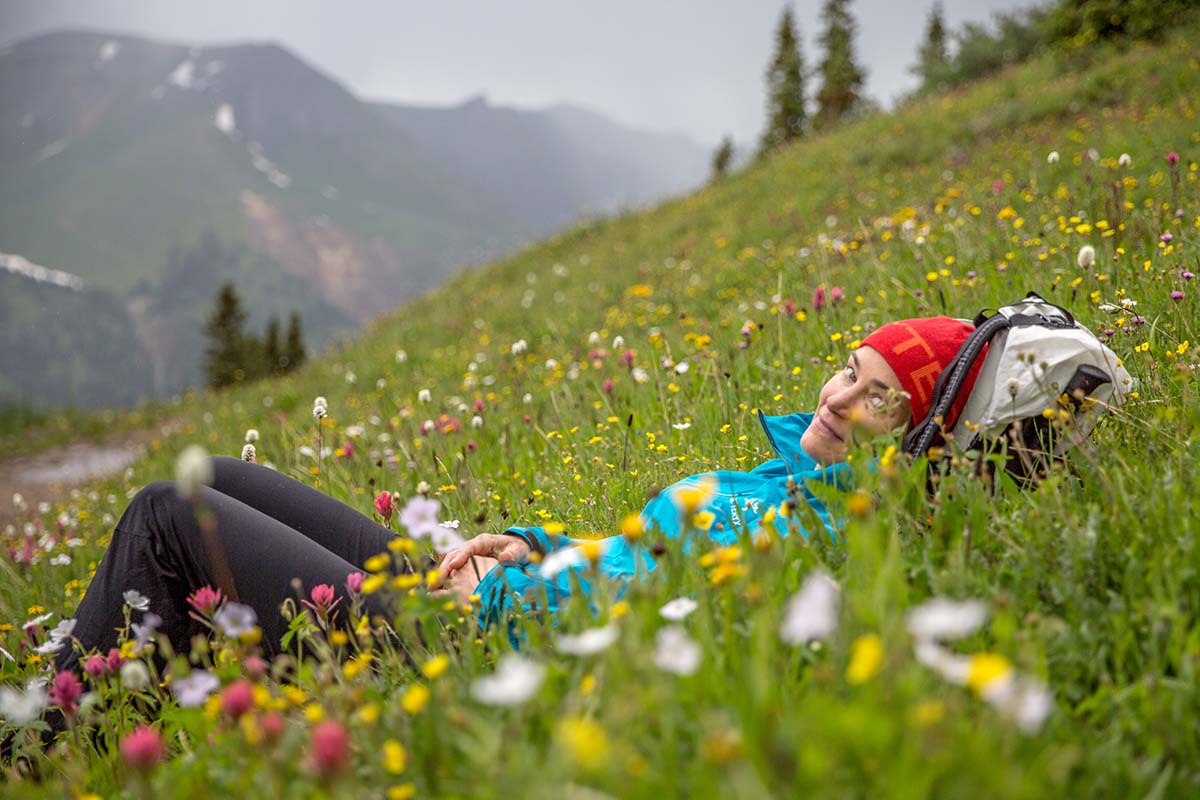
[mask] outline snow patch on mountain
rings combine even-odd
[[[0,253],[0,269],[28,278],[41,283],[48,283],[80,292],[84,286],[84,281],[79,276],[60,270],[48,268],[31,262],[21,255]]]
[[[214,117],[214,124],[217,129],[231,138],[237,137],[237,132],[235,116],[232,107],[229,103],[223,103],[217,110]]]
[[[193,87],[194,81],[195,64],[190,58],[180,63],[170,75],[168,78],[168,83],[184,89],[189,89]]]
[[[254,141],[247,146],[254,168],[265,175],[272,184],[281,189],[286,188],[291,185],[291,178],[281,170],[263,154],[261,143]]]
[[[120,43],[115,40],[108,40],[100,48],[98,52],[98,59],[101,64],[112,61],[116,57],[120,50]]]

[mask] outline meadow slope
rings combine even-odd
[[[885,440],[854,454],[855,490],[828,498],[846,517],[841,545],[824,536],[744,537],[740,548],[684,550],[644,532],[641,542],[662,552],[655,575],[618,596],[617,586],[597,589],[591,608],[573,602],[549,628],[533,614],[504,630],[477,631],[471,612],[431,600],[382,558],[367,586],[395,597],[404,653],[368,619],[355,635],[326,634],[305,614],[295,624],[320,652],[252,679],[254,708],[234,722],[217,693],[201,707],[179,708],[167,684],[129,690],[113,675],[89,680],[93,703],[79,718],[100,733],[67,737],[47,767],[48,781],[105,796],[506,796],[898,796],[903,797],[1184,796],[1200,784],[1200,622],[1197,360],[1197,264],[1200,56],[1195,30],[1160,45],[1039,60],[962,91],[868,118],[796,145],[712,187],[652,210],[588,224],[453,281],[377,322],[361,339],[287,379],[189,399],[174,410],[192,422],[119,480],[89,488],[10,535],[0,591],[4,681],[19,684],[45,667],[31,646],[76,604],[127,500],[141,485],[171,475],[176,454],[189,442],[236,456],[248,427],[259,431],[258,457],[369,513],[378,490],[398,491],[401,504],[424,489],[466,536],[516,523],[558,525],[574,537],[613,536],[653,491],[690,474],[718,468],[747,470],[773,456],[754,414],[810,410],[819,389],[871,327],[896,318],[943,313],[969,317],[1037,290],[1107,339],[1139,384],[1129,403],[1100,423],[1089,449],[1036,490],[984,486],[959,466],[926,493],[924,474],[890,459]],[[989,613],[981,629],[947,646],[964,667],[958,685],[919,661],[905,612],[933,597],[980,600]],[[840,585],[837,627],[825,640],[794,647],[779,636],[790,598],[819,570]],[[478,700],[479,682],[511,648],[510,633],[545,679],[527,701],[503,708]],[[142,774],[124,762],[115,745],[161,702],[160,727],[173,758]],[[192,656],[229,686],[251,672],[252,641],[221,639]],[[313,729],[332,719],[350,733],[351,753],[323,775],[311,757]],[[699,646],[699,669],[686,676],[664,670],[662,630],[674,623]],[[593,655],[569,655],[558,636],[612,623],[617,642]],[[999,685],[1047,688],[1050,713],[996,699]],[[685,594],[699,605],[684,621],[668,623],[658,609]],[[25,619],[51,611],[39,634],[22,636]],[[327,397],[329,414],[319,425],[310,412],[315,395]],[[13,796],[38,796],[47,787],[10,782]],[[1095,247],[1095,263],[1081,265],[1082,246]]]

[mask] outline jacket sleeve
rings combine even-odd
[[[517,526],[508,528],[503,534],[519,538],[526,542],[533,552],[537,552],[544,557],[550,553],[563,548],[581,543],[590,540],[574,539],[558,534],[548,534],[542,526],[524,527]]]

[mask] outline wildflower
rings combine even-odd
[[[350,746],[351,742],[350,734],[342,724],[334,720],[327,720],[319,724],[313,729],[311,741],[311,756],[314,765],[322,777],[330,777],[342,771],[349,765],[351,756]]]
[[[1096,253],[1093,245],[1084,245],[1079,250],[1077,256],[1077,263],[1080,268],[1087,269],[1094,265]]]
[[[607,649],[617,640],[619,632],[617,626],[611,623],[602,627],[589,629],[578,635],[563,635],[558,638],[557,648],[560,652],[571,655],[583,656],[597,654]]]
[[[986,606],[979,600],[957,601],[945,598],[935,598],[909,610],[906,618],[906,622],[909,633],[918,640],[929,641],[950,640],[959,639],[973,634],[983,623],[986,617]]]
[[[23,692],[8,686],[0,686],[0,715],[6,722],[18,725],[24,725],[40,717],[47,704],[47,694],[43,684],[31,680]]]
[[[205,617],[211,617],[224,600],[221,590],[206,585],[198,589],[189,596],[187,602],[196,612]]]
[[[123,686],[130,691],[137,692],[142,691],[149,687],[151,679],[146,665],[141,660],[131,660],[122,665],[120,669],[120,677]]]
[[[614,388],[615,384],[612,378],[605,378],[602,384],[602,391],[607,394],[611,394]]]
[[[472,682],[470,691],[473,698],[486,705],[497,706],[510,706],[523,704],[533,697],[544,680],[545,674],[545,666],[515,653],[510,653],[502,656],[494,673],[479,678]]]
[[[83,693],[83,686],[72,671],[67,670],[57,674],[51,683],[51,687],[48,693],[48,699],[51,704],[57,706],[68,716],[73,715],[78,708],[78,701]]]
[[[231,638],[237,638],[249,632],[255,628],[257,621],[256,613],[252,607],[240,603],[228,602],[215,613],[213,619],[224,635]]]
[[[246,430],[244,437],[244,441],[247,443],[253,443],[259,440],[259,430],[251,428]]]
[[[64,642],[70,638],[77,624],[77,620],[73,618],[62,620],[48,633],[52,641]]]
[[[406,690],[401,699],[401,705],[404,711],[411,715],[415,715],[421,712],[427,706],[430,696],[430,692],[429,688],[422,684],[412,684]]]
[[[519,339],[511,345],[510,351],[513,356],[518,356],[528,351],[528,342],[524,339]]]
[[[620,533],[626,537],[629,541],[635,541],[641,537],[644,532],[644,527],[639,514],[629,514],[624,517],[619,526]]]
[[[175,695],[175,701],[186,708],[193,708],[204,704],[204,700],[221,685],[221,681],[217,680],[217,676],[203,669],[193,669],[191,674],[173,681],[169,688]]]
[[[431,402],[432,398],[431,391],[428,389],[421,389],[418,393],[418,402],[423,404],[427,404]]]
[[[1160,237],[1160,241],[1165,244],[1168,244],[1173,241],[1173,235],[1169,232],[1164,232]]]
[[[1185,295],[1183,291],[1175,290],[1170,293],[1170,299],[1174,301],[1178,301],[1183,299]]]
[[[121,740],[119,748],[123,760],[132,768],[141,772],[148,772],[163,760],[166,754],[166,746],[162,735],[155,729],[146,725],[141,725],[135,729]]]
[[[213,480],[213,468],[206,451],[202,446],[193,444],[186,447],[180,454],[176,462],[176,488],[179,495],[187,500],[194,497],[202,486],[210,485]]]
[[[421,666],[422,672],[431,680],[435,680],[446,672],[449,665],[449,657],[445,654],[441,654],[431,659]]]
[[[635,383],[644,384],[649,381],[649,376],[645,369],[638,367],[633,367],[630,374]]]
[[[1122,167],[1127,167],[1131,166],[1132,162],[1131,156],[1127,153],[1122,153],[1118,159],[1118,165]]]
[[[395,352],[394,358],[397,363],[403,363],[407,361],[408,357],[407,353],[404,349],[400,349]]]
[[[253,686],[246,678],[239,678],[225,688],[221,694],[221,710],[235,720],[254,708],[255,704]]]
[[[671,621],[678,622],[683,620],[698,608],[697,602],[691,598],[686,596],[673,599],[662,606],[659,611],[660,615],[664,618]]]
[[[314,405],[312,412],[313,417],[319,421],[325,418],[328,414],[327,407],[323,405]]]
[[[1047,164],[1055,164],[1059,162],[1060,158],[1058,151],[1051,151],[1047,156]]]
[[[444,554],[459,548],[465,543],[465,539],[451,526],[447,523],[443,523],[436,527],[430,535],[430,541],[435,551]]]
[[[93,679],[101,677],[108,673],[108,666],[105,657],[98,654],[96,654],[89,657],[85,663],[84,670]]]
[[[833,304],[838,303],[844,299],[844,292],[842,288],[835,285],[831,290],[830,295],[830,299]]]
[[[688,483],[674,490],[672,498],[676,507],[685,515],[693,514],[707,504],[717,489],[717,481],[712,475],[702,476],[698,481]]]
[[[586,770],[595,770],[604,766],[608,761],[611,749],[607,735],[603,727],[591,719],[580,717],[567,717],[560,721],[556,732],[558,741],[566,749],[574,763]]]
[[[1166,154],[1165,159],[1169,165],[1173,167],[1179,163],[1179,157],[1178,153],[1174,151],[1171,151]]]
[[[967,686],[982,696],[989,686],[996,681],[1006,680],[1011,677],[1012,665],[1005,657],[990,653],[984,652],[969,657],[965,682]]]
[[[145,611],[149,609],[149,600],[144,596],[135,590],[128,590],[123,593],[124,603],[134,610]]]
[[[541,578],[545,580],[552,580],[563,570],[586,564],[598,560],[603,554],[609,545],[609,540],[606,539],[587,544],[592,557],[585,553],[582,546],[565,547],[553,552],[542,560],[538,566]]]
[[[474,415],[471,420],[471,424],[473,428],[478,429],[482,427],[484,423],[482,416],[478,415]]]
[[[612,349],[615,351],[620,350],[625,347],[625,339],[619,335],[614,338],[612,344]]]
[[[838,586],[826,575],[818,573],[809,576],[800,589],[788,602],[784,618],[780,626],[780,637],[786,644],[799,645],[811,640],[823,639],[830,635],[837,627]]]
[[[859,685],[867,682],[879,672],[883,662],[884,652],[881,639],[876,634],[868,634],[859,637],[853,643],[851,653],[851,659],[846,671],[846,680],[853,685]]]
[[[386,771],[392,774],[400,774],[404,772],[407,764],[407,752],[401,743],[394,739],[389,739],[384,743],[383,750],[383,764]]]
[[[674,371],[680,375],[684,374],[689,371],[690,366],[687,361],[683,361],[678,363],[674,366]]]
[[[657,667],[664,671],[683,676],[692,675],[698,669],[702,654],[700,646],[690,638],[683,628],[672,625],[660,629],[656,635],[654,661]]]
[[[314,400],[314,407],[319,407],[327,409],[327,399],[323,396],[317,396]]]
[[[826,292],[823,286],[818,286],[813,292],[811,302],[813,309],[818,311],[825,307],[827,300]]]
[[[242,448],[241,459],[246,462],[255,463],[256,459],[256,449],[254,445],[248,443]]]
[[[364,573],[356,571],[349,574],[346,579],[345,584],[348,593],[355,594],[361,592],[365,578]]]
[[[430,535],[439,526],[438,513],[440,506],[439,501],[423,497],[414,497],[408,501],[400,516],[400,523],[413,539],[420,539]]]
[[[686,430],[691,427],[691,423],[687,422],[682,423],[673,423],[672,427],[677,430]]]
[[[260,679],[268,672],[268,664],[264,659],[255,654],[247,657],[243,662],[243,667],[246,674],[255,679]]]
[[[937,673],[947,680],[957,685],[965,685],[970,671],[969,660],[965,657],[952,652],[930,640],[924,640],[918,639],[915,649],[915,655],[918,662]]]
[[[326,617],[340,602],[342,598],[336,596],[336,592],[332,584],[318,584],[310,590],[310,600],[301,600],[301,603],[312,610],[322,618]]]

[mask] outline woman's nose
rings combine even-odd
[[[830,410],[840,415],[844,413],[852,406],[855,396],[855,385],[849,385],[836,390],[827,398],[827,405]]]

